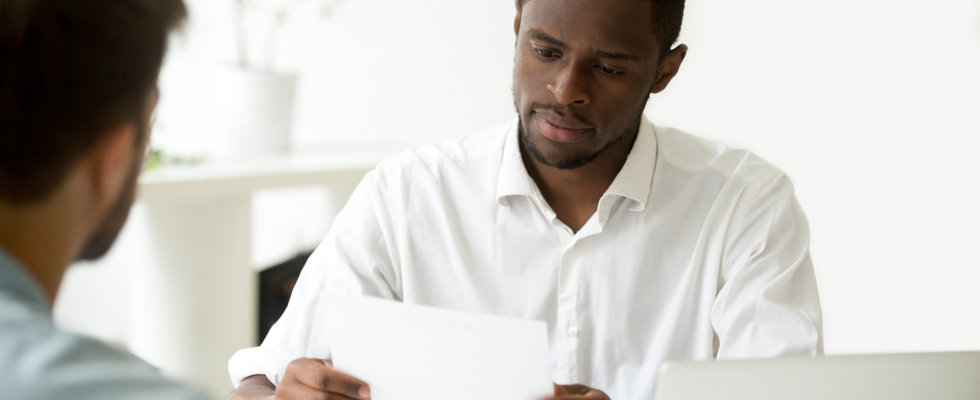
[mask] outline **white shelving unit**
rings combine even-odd
[[[341,188],[353,188],[378,162],[394,152],[303,153],[258,159],[217,162],[193,166],[166,167],[146,174],[141,178],[138,194],[140,229],[132,235],[140,237],[139,254],[130,253],[130,313],[128,323],[128,345],[133,352],[171,376],[201,385],[214,396],[224,397],[232,388],[227,373],[227,360],[237,350],[255,345],[257,321],[257,275],[250,263],[250,203],[252,193],[260,189],[316,185]]]

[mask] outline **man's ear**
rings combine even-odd
[[[522,0],[515,0],[516,6],[516,14],[514,22],[514,29],[515,35],[519,35],[520,26],[522,11]]]
[[[107,205],[113,203],[126,183],[126,179],[131,176],[132,160],[140,155],[135,154],[137,146],[137,128],[131,123],[123,123],[102,134],[95,144],[85,156],[85,162],[88,168],[93,192],[100,202],[104,201]]]
[[[659,68],[657,80],[653,86],[651,93],[658,93],[664,90],[668,85],[672,79],[676,76],[687,53],[688,49],[687,45],[681,44],[674,48],[663,57]]]

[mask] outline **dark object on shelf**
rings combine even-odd
[[[259,344],[263,341],[272,325],[279,319],[285,310],[297,280],[312,251],[302,253],[291,259],[260,272],[259,277]]]

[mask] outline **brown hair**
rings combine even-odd
[[[30,203],[42,200],[57,188],[75,163],[107,131],[120,123],[133,123],[140,127],[146,117],[146,102],[155,86],[165,51],[169,32],[186,19],[186,8],[181,0],[0,0],[0,200],[12,203]]]

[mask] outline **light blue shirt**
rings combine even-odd
[[[29,399],[34,400],[75,399],[202,400],[207,398],[202,392],[163,377],[151,366],[129,353],[117,350],[97,340],[61,330],[54,325],[49,304],[37,282],[8,254],[0,247],[0,399],[9,400]]]

